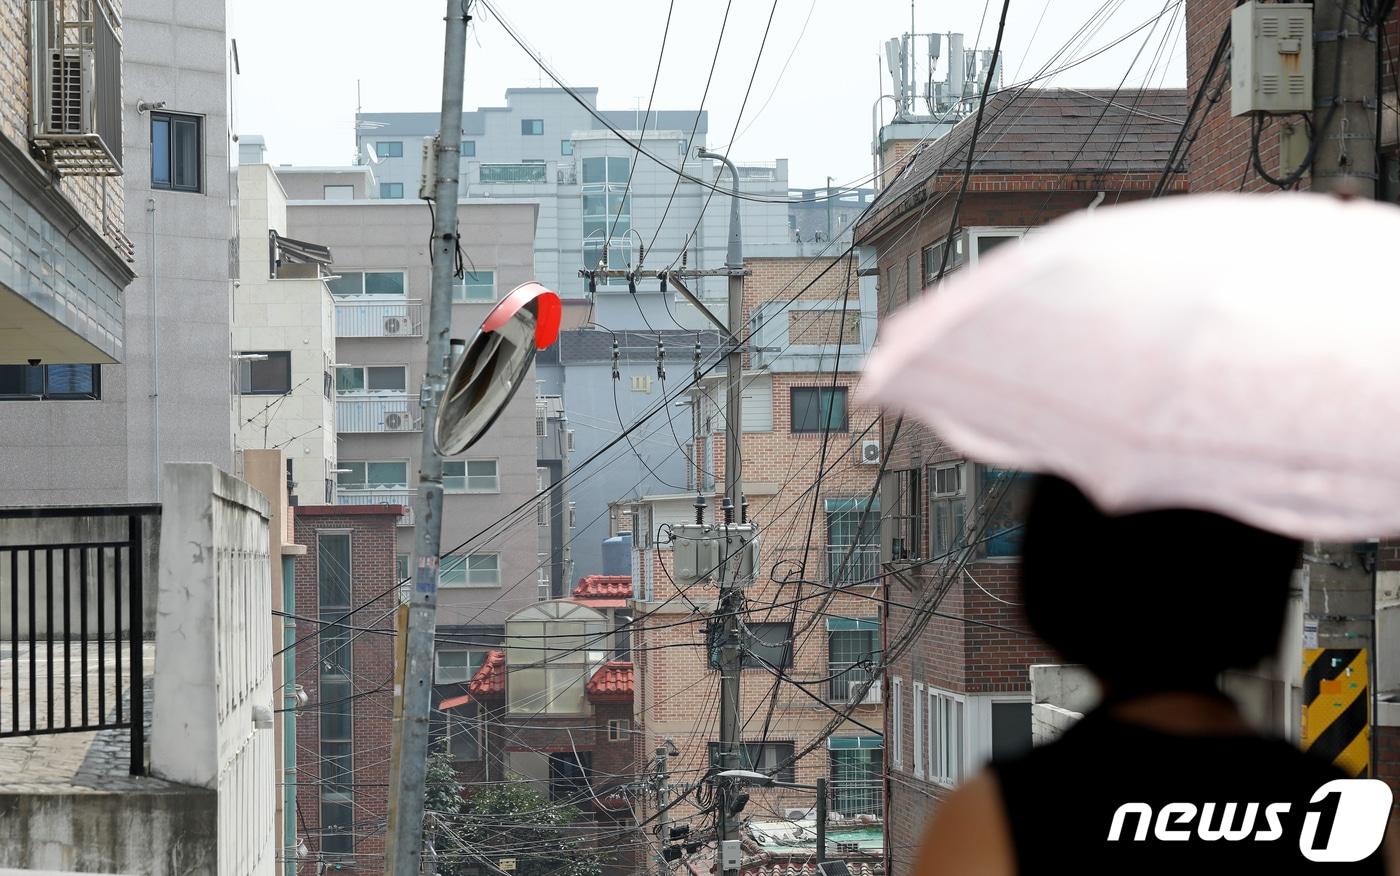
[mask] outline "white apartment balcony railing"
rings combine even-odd
[[[397,394],[366,397],[338,395],[336,399],[336,429],[339,434],[366,433],[415,432],[421,430],[421,424],[416,396],[412,399],[406,394]]]
[[[339,298],[335,306],[335,324],[337,337],[350,338],[418,338],[423,336],[423,301],[416,299],[384,300],[362,300]]]
[[[833,586],[846,586],[859,583],[878,583],[875,578],[879,572],[880,547],[876,544],[860,544],[853,547],[849,545],[831,545],[827,547],[828,579]]]
[[[337,490],[337,504],[346,505],[402,505],[405,509],[398,521],[398,526],[412,526],[414,522],[413,508],[416,498],[416,492],[406,489],[373,489],[355,490],[342,487]]]

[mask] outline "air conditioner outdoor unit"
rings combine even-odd
[[[878,465],[882,457],[882,451],[881,442],[877,439],[862,440],[860,448],[860,464],[869,465]]]
[[[409,430],[413,428],[413,421],[411,416],[406,412],[389,412],[384,415],[383,423],[386,431],[398,431]]]
[[[863,697],[859,698],[858,704],[864,705],[879,704],[883,703],[882,692],[882,679],[876,678]],[[863,683],[851,680],[848,691],[848,702],[855,700],[860,695]]]
[[[411,335],[413,330],[412,321],[406,316],[385,316],[383,326],[385,336],[402,336]]]
[[[89,111],[93,97],[93,77],[94,59],[92,51],[64,49],[51,51],[46,134],[94,134],[93,114]]]

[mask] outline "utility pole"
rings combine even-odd
[[[735,511],[743,504],[740,466],[742,429],[741,412],[742,408],[741,387],[743,352],[738,342],[743,333],[743,308],[744,276],[740,226],[739,175],[736,166],[728,158],[700,148],[698,157],[717,159],[727,167],[733,178],[728,246],[726,264],[728,271],[728,325],[731,347],[727,360],[727,380],[724,521],[726,527],[733,524]],[[719,610],[722,615],[720,657],[721,687],[720,714],[720,770],[732,770],[740,768],[740,685],[742,658],[738,612],[744,596],[740,579],[741,562],[732,561],[727,537],[724,542],[725,561],[719,567]],[[730,812],[729,786],[721,784],[717,795],[720,868],[724,876],[738,876],[740,843],[737,819]]]
[[[449,372],[453,274],[458,243],[458,209],[461,127],[467,23],[467,0],[447,0],[440,125],[435,162],[435,213],[431,251],[432,276],[426,370],[419,397],[423,415],[419,489],[415,506],[415,567],[408,611],[398,773],[395,788],[395,828],[392,857],[386,856],[386,876],[414,876],[421,872],[426,771],[433,672],[433,655],[439,570],[442,508],[442,459],[435,441],[438,406]]]
[[[820,776],[816,781],[816,862],[820,864],[826,861],[826,839],[828,815],[828,779]]]
[[[663,855],[669,835],[669,791],[668,752],[665,742],[655,747],[655,759],[657,774],[656,796],[658,819],[657,834],[661,841],[658,845],[657,862],[662,873],[667,872],[667,863]]]
[[[832,199],[832,183],[835,177],[827,176],[826,199],[826,235],[827,241],[833,240]]]
[[[1308,681],[1338,681],[1341,694],[1319,694],[1303,704],[1302,745],[1354,775],[1366,776],[1374,774],[1373,725],[1376,683],[1374,644],[1376,551],[1374,544],[1306,542],[1303,575],[1304,612],[1303,671],[1305,692],[1320,687]],[[1318,123],[1316,150],[1311,169],[1313,191],[1373,199],[1379,182],[1373,128],[1379,91],[1376,73],[1376,29],[1346,11],[1356,5],[1345,0],[1314,0],[1314,121],[1333,113],[1330,125]]]

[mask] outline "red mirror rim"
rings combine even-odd
[[[557,294],[535,281],[530,281],[514,288],[493,308],[481,325],[481,332],[490,332],[500,328],[523,307],[533,304],[536,318],[535,344],[537,349],[545,349],[557,340],[562,314],[562,305]]]

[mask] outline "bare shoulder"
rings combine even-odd
[[[913,874],[920,876],[1014,876],[1016,869],[1013,848],[997,781],[991,773],[985,770],[963,784],[938,806],[925,829]]]

